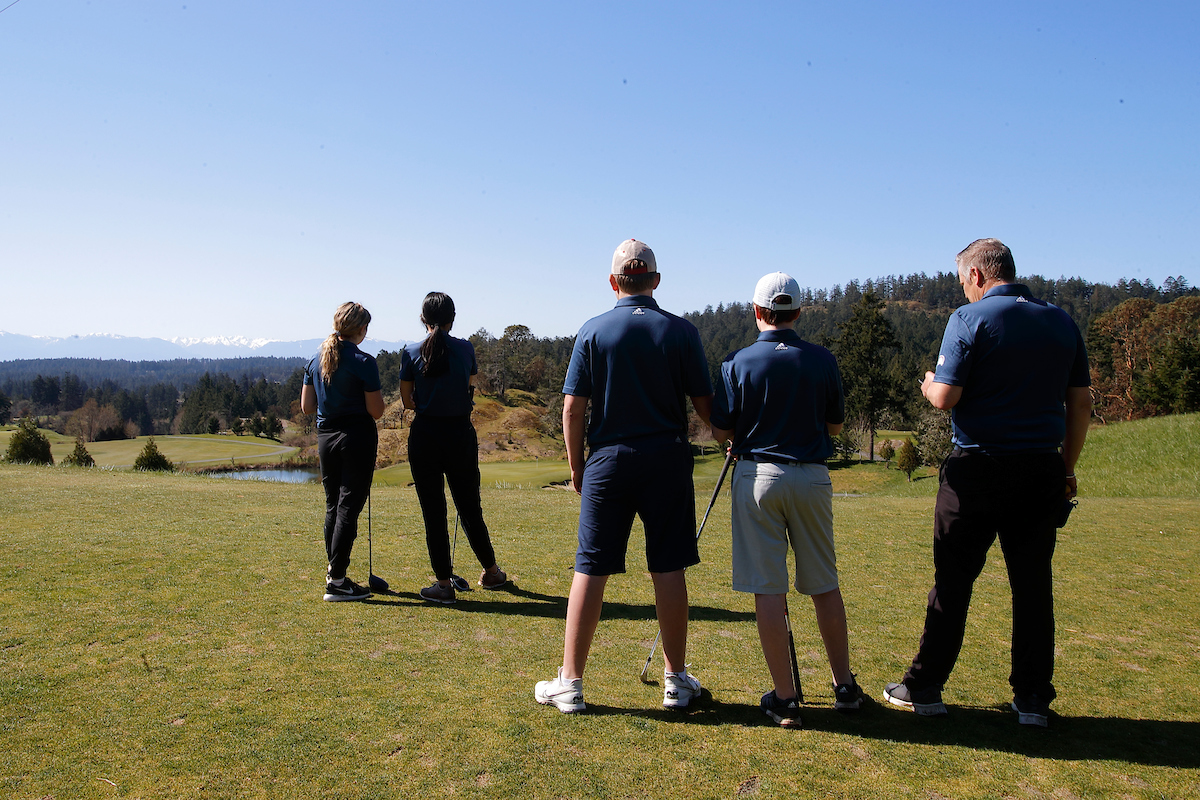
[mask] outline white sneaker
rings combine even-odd
[[[534,695],[537,703],[556,706],[561,713],[572,713],[585,710],[582,689],[582,679],[567,681],[562,677],[563,668],[559,667],[556,679],[549,681],[539,681],[535,686]]]
[[[699,696],[701,692],[701,686],[699,681],[695,676],[687,674],[686,670],[681,673],[664,672],[664,692],[663,707],[669,709],[677,709],[686,708],[692,699]]]

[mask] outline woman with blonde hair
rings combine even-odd
[[[449,336],[456,315],[452,298],[440,292],[430,292],[424,300],[420,319],[429,333],[422,342],[407,345],[401,354],[400,385],[403,407],[416,410],[408,441],[408,458],[425,525],[427,546],[437,581],[419,592],[424,599],[448,605],[456,601],[444,486],[447,482],[468,541],[484,570],[478,582],[483,589],[497,589],[505,584],[508,576],[499,569],[481,507],[477,436],[470,418],[473,402],[473,382],[478,369],[471,342]]]
[[[358,348],[365,338],[372,315],[359,303],[347,302],[338,307],[334,316],[334,329],[305,369],[301,400],[302,412],[317,414],[318,453],[326,502],[324,533],[328,563],[324,601],[360,601],[370,596],[370,591],[346,577],[352,547],[357,535],[358,518],[370,494],[379,437],[375,423],[385,411],[376,359]]]

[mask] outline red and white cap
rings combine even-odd
[[[611,273],[615,275],[637,275],[657,272],[655,256],[651,248],[644,243],[632,238],[621,243],[614,252]]]

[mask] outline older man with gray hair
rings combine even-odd
[[[1075,322],[1061,309],[1033,297],[1026,286],[1016,283],[1015,263],[1010,249],[997,239],[977,239],[955,258],[967,303],[950,316],[935,369],[926,373],[920,390],[935,408],[952,410],[954,449],[941,465],[934,523],[934,587],[929,591],[924,630],[917,653],[901,682],[886,685],[884,695],[889,702],[928,717],[947,714],[941,693],[960,652],[973,585],[997,536],[1004,554],[1013,601],[1011,684],[1019,724],[1045,727],[1053,698],[1054,625],[1051,563],[1058,529],[1064,524],[1077,490],[1075,467],[1086,438],[1091,410],[1089,367],[1083,341]]]

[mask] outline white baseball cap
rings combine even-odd
[[[784,272],[776,272],[763,276],[757,283],[753,298],[753,303],[758,306],[773,311],[786,311],[799,309],[801,305],[800,289],[796,280]]]

